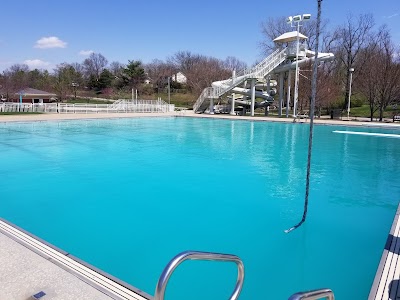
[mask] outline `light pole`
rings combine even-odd
[[[77,86],[78,88],[79,84],[75,82],[72,82],[71,84],[74,89],[74,95],[76,101]]]
[[[296,59],[295,80],[295,89],[294,94],[293,113],[293,117],[296,117],[297,112],[298,94],[299,69],[298,65],[299,47],[300,42],[299,39],[299,30],[301,25],[300,24],[301,21],[306,21],[310,20],[311,16],[311,14],[305,14],[301,15],[291,16],[287,18],[287,23],[291,25],[291,27],[297,27],[296,52]],[[294,25],[293,26],[293,22],[298,24]]]
[[[170,76],[168,76],[168,104],[170,104]]]
[[[351,97],[352,85],[352,75],[354,71],[354,68],[350,68],[349,70],[350,74],[349,93],[347,107],[347,120],[349,120],[350,108]]]

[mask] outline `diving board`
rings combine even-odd
[[[377,133],[364,132],[350,131],[344,131],[336,130],[332,132],[335,133],[344,134],[357,135],[372,136],[379,137],[396,138],[400,138],[400,134],[395,134]]]

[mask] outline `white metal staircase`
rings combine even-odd
[[[126,100],[124,99],[120,99],[118,100],[113,102],[109,107],[110,109],[114,110],[118,110],[125,107],[126,104]]]
[[[286,58],[286,48],[282,49],[278,49],[271,54],[258,64],[252,68],[243,70],[234,77],[219,82],[219,86],[215,87],[211,87],[205,88],[195,103],[193,107],[194,112],[203,112],[209,105],[210,99],[217,99],[242,83],[248,79],[259,78],[263,78],[268,75],[271,71],[282,63]]]

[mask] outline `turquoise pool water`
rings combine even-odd
[[[394,130],[374,128],[352,128],[316,125],[308,222],[289,235],[283,232],[300,220],[303,208],[308,136],[308,124],[289,124],[184,118],[94,120],[0,124],[0,185],[1,197],[0,216],[86,261],[153,295],[157,280],[166,263],[175,255],[185,249],[231,253],[241,256],[245,265],[245,285],[240,299],[287,299],[293,292],[324,287],[332,288],[338,299],[366,299],[400,198],[400,139],[340,134],[332,130],[345,130],[400,134]],[[236,278],[236,266],[231,264],[193,261],[182,264],[174,274],[167,289],[167,299],[228,299]]]

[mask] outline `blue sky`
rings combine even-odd
[[[160,0],[146,1],[122,0],[104,1],[80,0],[59,1],[49,0],[33,1],[13,0],[2,3],[2,9],[0,36],[0,72],[15,63],[26,63],[30,66],[52,70],[57,64],[64,62],[82,62],[91,51],[104,55],[109,62],[116,61],[126,64],[128,60],[139,60],[146,63],[156,58],[164,60],[178,51],[186,50],[223,59],[230,55],[251,64],[262,57],[259,45],[262,39],[260,24],[270,17],[310,13],[316,18],[317,0],[297,0],[275,1],[265,0],[241,1],[235,0],[225,1],[211,0],[193,1],[174,0],[164,1]],[[386,23],[391,30],[394,42],[400,45],[400,0],[382,0],[378,2],[369,0],[323,0],[323,18],[329,18],[331,27],[343,23],[347,14],[373,13],[377,24]]]

